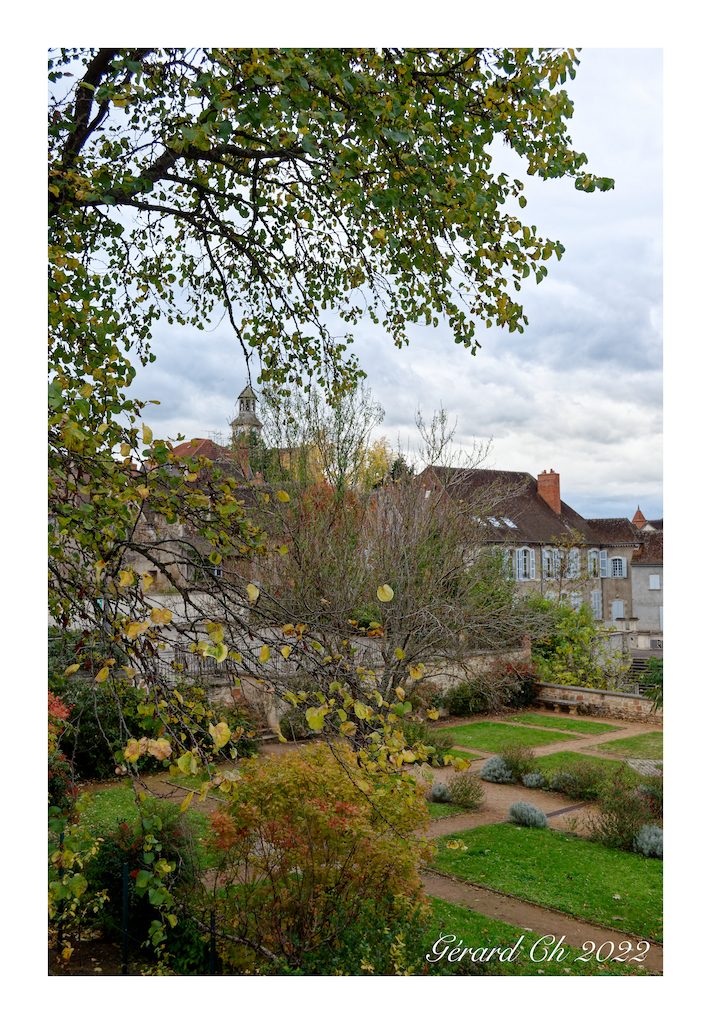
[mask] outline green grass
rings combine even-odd
[[[469,809],[456,804],[446,803],[435,803],[428,800],[428,810],[431,818],[436,819],[444,818],[464,813],[469,813]]]
[[[442,730],[453,743],[479,750],[497,753],[510,744],[521,744],[533,747],[563,741],[569,738],[563,733],[557,735],[550,730],[535,729],[493,722],[478,722]]]
[[[433,943],[442,935],[456,935],[459,946],[473,948],[512,947],[522,933],[525,937],[517,957],[512,964],[492,959],[486,966],[486,975],[602,976],[640,974],[645,973],[641,965],[607,964],[575,962],[575,958],[582,951],[566,945],[562,948],[568,953],[562,962],[534,962],[530,956],[530,949],[540,936],[517,927],[485,916],[470,909],[435,898],[431,898],[433,917],[428,942]],[[437,963],[429,965],[431,975],[443,974],[454,965],[449,964],[445,967],[446,957]],[[533,955],[540,956],[544,944],[540,944]]]
[[[647,759],[662,760],[663,754],[663,733],[659,731],[640,734],[636,736],[610,741],[597,745],[595,749],[624,757]]]
[[[449,755],[471,761],[482,759],[482,756],[467,750],[453,748],[445,752]]]
[[[581,734],[600,734],[610,731],[617,731],[620,727],[586,720],[578,717],[554,716],[531,712],[512,716],[512,721],[544,728],[554,729]]]
[[[120,823],[125,821],[132,825],[138,823],[138,812],[132,787],[128,784],[119,782],[109,788],[84,795],[79,818],[95,836],[103,837],[117,829]],[[198,843],[204,839],[209,829],[209,822],[205,813],[189,808],[185,813],[187,823]],[[206,854],[205,867],[211,866]]]
[[[549,781],[556,772],[567,770],[573,765],[580,762],[593,762],[609,773],[619,772],[621,768],[631,783],[638,783],[642,777],[627,765],[622,766],[619,762],[573,751],[562,751],[557,753],[539,756],[535,761],[535,770],[540,771]]]
[[[637,854],[611,849],[584,839],[549,830],[530,829],[508,824],[496,824],[465,831],[438,839],[435,867],[461,878],[488,886],[535,903],[572,914],[587,921],[617,928],[653,940],[662,941],[662,863]],[[448,850],[445,843],[453,838],[462,841],[467,849]]]

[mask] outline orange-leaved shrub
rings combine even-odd
[[[213,815],[210,844],[215,864],[211,894],[201,904],[201,911],[214,910],[221,961],[236,972],[322,973],[407,973],[416,953],[407,949],[409,931],[426,916],[417,869],[432,851],[421,834],[429,817],[424,799],[413,778],[399,774],[378,774],[362,769],[355,754],[344,744],[331,749],[325,744],[315,744],[280,756],[250,760],[240,765],[240,783],[230,795],[229,807]]]

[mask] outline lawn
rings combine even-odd
[[[597,745],[595,749],[627,758],[628,757],[661,761],[663,756],[663,734],[660,730],[621,739],[613,740]]]
[[[478,722],[470,724],[452,727],[442,731],[455,744],[493,753],[498,753],[507,746],[513,744],[520,744],[533,747],[563,741],[570,738],[563,733],[557,734],[548,729],[536,729],[494,722]]]
[[[437,868],[448,873],[601,925],[614,927],[656,941],[662,941],[662,863],[637,854],[611,849],[584,839],[549,830],[529,829],[509,824],[496,824],[465,831],[438,839],[435,863]],[[454,839],[464,842],[466,849],[447,850],[446,842]]]
[[[482,755],[476,754],[471,751],[453,748],[445,752],[446,754],[466,760],[473,761],[482,759]]]
[[[557,772],[570,769],[572,765],[581,762],[593,762],[610,773],[623,771],[631,783],[638,783],[642,777],[627,765],[622,765],[618,762],[610,759],[605,759],[589,754],[583,754],[576,751],[562,751],[555,753],[538,757],[535,761],[535,769],[540,772],[549,780]]]
[[[532,712],[512,716],[512,721],[519,722],[524,724],[576,733],[583,735],[587,734],[594,735],[617,730],[621,727],[586,720],[576,716],[572,717],[560,715],[554,716]]]
[[[428,801],[427,806],[431,818],[436,819],[449,817],[464,813],[469,813],[469,809],[456,804],[448,803],[436,803]]]
[[[645,974],[643,967],[636,965],[573,962],[580,950],[567,946],[562,947],[570,953],[561,963],[549,962],[538,963],[531,960],[530,949],[539,938],[537,934],[485,916],[474,911],[436,898],[431,898],[433,916],[428,942],[433,943],[442,935],[456,935],[459,946],[475,948],[512,947],[522,933],[526,936],[514,963],[509,963],[493,960],[483,966],[486,975],[608,976],[616,975]],[[450,973],[456,965],[449,964],[444,957],[439,963],[429,964],[431,975]],[[534,955],[540,955],[541,945]]]
[[[80,813],[80,819],[94,835],[103,837],[115,830],[122,821],[132,824],[138,822],[138,812],[132,787],[125,783],[118,783],[109,787],[84,796]],[[208,831],[209,826],[206,814],[190,807],[185,813],[187,823],[198,842],[204,839]],[[210,866],[207,858],[204,866]]]

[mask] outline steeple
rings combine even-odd
[[[238,396],[238,415],[231,421],[233,440],[236,442],[240,435],[247,434],[254,430],[261,431],[262,425],[256,414],[257,395],[248,384]]]
[[[646,518],[638,505],[637,509],[631,521],[635,526],[639,529],[643,528],[647,522]]]

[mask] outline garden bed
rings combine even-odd
[[[553,831],[521,828],[511,824],[495,824],[439,838],[434,866],[454,876],[573,915],[584,920],[625,931],[655,941],[662,941],[662,862],[634,854],[608,848],[584,839]],[[466,848],[448,849],[446,843],[459,840]]]

